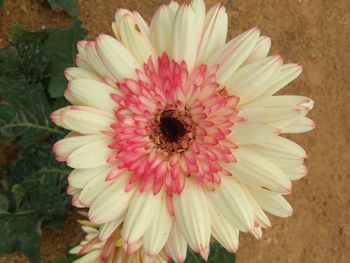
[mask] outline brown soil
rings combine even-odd
[[[308,262],[347,263],[350,258],[350,196],[349,192],[350,182],[350,132],[349,88],[350,80],[350,2],[346,0],[231,0],[225,1],[230,20],[229,32],[231,37],[258,24],[263,33],[271,37],[273,41],[272,53],[280,53],[287,62],[298,62],[305,68],[302,76],[286,89],[285,93],[305,95],[315,100],[316,106],[310,116],[317,122],[317,129],[305,135],[289,136],[305,147],[309,153],[308,166],[310,173],[306,178],[294,184],[293,194],[288,198],[294,208],[294,215],[288,219],[272,218],[273,224],[272,228],[264,232],[263,240],[258,241],[245,234],[241,234],[241,242],[238,254],[238,262],[252,263],[263,262],[275,263],[284,262]],[[51,12],[46,5],[33,2],[29,0],[20,0],[14,1],[6,0],[0,16],[0,47],[8,44],[8,33],[12,25],[19,24],[28,29],[35,30],[42,28],[67,26],[72,20],[67,14]],[[81,14],[80,19],[83,20],[92,37],[101,32],[111,33],[110,25],[113,18],[114,8],[121,7],[138,10],[148,21],[159,4],[166,1],[156,0],[143,1],[131,0],[78,0]],[[72,215],[63,228],[43,232],[42,250],[43,262],[52,262],[57,257],[63,256],[66,247],[78,242],[81,236],[78,226],[75,222],[76,216]],[[0,257],[0,262],[13,263],[27,262],[22,255],[16,254]],[[208,7],[213,4],[215,0],[207,0]]]

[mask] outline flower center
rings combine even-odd
[[[188,112],[184,112],[175,110],[165,110],[153,116],[155,117],[150,121],[149,127],[152,131],[150,135],[151,140],[160,148],[168,152],[175,152],[179,153],[183,152],[189,148],[193,140],[194,132],[194,128],[195,128]]]

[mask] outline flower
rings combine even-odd
[[[99,239],[104,236],[105,226],[103,225],[95,225],[90,223],[89,221],[81,220],[82,229],[86,234],[85,239],[80,244],[69,251],[70,254],[76,254],[80,257],[72,263],[104,263],[108,262],[113,263],[127,263],[131,262],[136,263],[159,263],[168,262],[165,253],[155,256],[148,256],[142,248],[136,248],[132,254],[129,254],[122,249],[123,242],[120,235],[120,228],[116,229],[107,239],[103,240]]]
[[[314,124],[306,115],[313,106],[313,101],[303,96],[273,95],[301,74],[301,66],[294,64],[284,64],[279,55],[268,56],[271,41],[255,27],[226,43],[227,15],[223,6],[217,4],[205,13],[204,0],[194,0],[189,4],[179,5],[175,2],[159,7],[149,26],[138,13],[118,8],[113,28],[116,38],[100,34],[95,41],[83,41],[78,44],[77,67],[64,71],[69,82],[65,96],[72,105],[55,111],[51,118],[57,125],[72,131],[66,138],[56,143],[54,149],[58,159],[74,169],[70,176],[68,193],[72,195],[74,206],[89,208],[89,219],[95,224],[109,224],[107,236],[123,223],[121,233],[126,251],[142,242],[143,249],[150,255],[158,255],[166,245],[173,244],[169,254],[177,262],[184,262],[187,244],[204,258],[208,257],[211,235],[231,252],[237,251],[239,231],[251,233],[260,239],[262,229],[271,226],[265,212],[281,217],[291,216],[292,208],[283,196],[291,193],[291,181],[299,179],[307,173],[303,164],[307,153],[298,145],[280,135],[305,132],[314,128]]]

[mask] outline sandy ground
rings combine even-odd
[[[273,227],[265,232],[263,239],[259,241],[245,234],[241,235],[240,249],[237,254],[239,262],[249,263],[266,262],[272,263],[287,262],[297,263],[306,262],[347,263],[350,259],[350,169],[349,106],[350,94],[349,90],[350,78],[350,0],[230,0],[225,2],[229,15],[229,36],[233,36],[256,25],[260,27],[263,33],[271,37],[273,41],[272,53],[280,53],[286,62],[298,62],[304,67],[304,73],[283,92],[285,93],[305,95],[315,100],[316,106],[310,116],[317,122],[317,129],[310,133],[290,137],[302,145],[309,153],[307,164],[310,171],[307,177],[294,184],[293,193],[288,199],[294,207],[294,215],[288,219],[272,218]],[[42,28],[67,26],[72,20],[67,14],[51,12],[46,6],[26,0],[6,1],[0,16],[0,47],[8,44],[8,33],[12,25],[19,24],[28,29],[35,30]],[[159,4],[166,1],[156,0],[145,1],[129,0],[78,0],[81,13],[80,18],[90,32],[90,38],[101,32],[111,33],[110,25],[113,18],[114,8],[121,7],[138,10],[148,21]],[[52,262],[57,256],[63,256],[66,247],[77,243],[81,237],[75,216],[71,216],[63,228],[43,232],[42,251],[43,262]],[[27,262],[22,256],[17,254],[0,257],[0,262]],[[207,0],[208,7],[215,2]]]

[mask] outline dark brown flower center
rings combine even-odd
[[[175,110],[166,110],[155,115],[155,117],[151,120],[150,124],[151,132],[150,137],[153,142],[159,147],[169,152],[183,152],[188,149],[193,140],[194,134],[194,126],[192,120],[187,112],[182,112]]]

